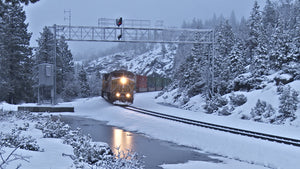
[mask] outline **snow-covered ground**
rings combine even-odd
[[[180,169],[191,168],[241,168],[245,169],[260,168],[274,168],[295,169],[300,166],[300,148],[296,147],[232,134],[179,123],[140,114],[112,105],[108,103],[100,97],[93,97],[95,98],[79,99],[73,102],[59,104],[62,105],[70,105],[75,107],[75,113],[62,113],[79,116],[91,118],[103,121],[107,121],[109,125],[121,127],[127,130],[143,133],[150,137],[173,142],[182,145],[193,147],[199,151],[220,155],[211,158],[216,158],[222,161],[222,163],[211,163],[200,161],[190,161],[185,164],[166,164],[161,166],[164,168]],[[299,127],[287,125],[273,125],[245,120],[241,120],[234,115],[228,116],[223,116],[209,115],[204,113],[193,111],[189,111],[167,106],[157,103],[154,98],[157,94],[157,92],[151,93],[139,93],[135,95],[134,106],[193,119],[215,123],[234,127],[238,127],[251,130],[285,136],[300,139]],[[55,142],[59,145],[52,151],[61,151],[60,155],[64,151],[70,151],[68,146],[62,144],[58,141]],[[9,105],[2,103],[0,109],[8,110],[17,110],[16,106]],[[29,165],[35,165],[33,164],[42,162],[33,160],[40,156],[32,153]],[[71,165],[66,160],[63,164],[65,169]],[[67,159],[67,157],[57,156],[53,155],[52,157],[59,157],[61,161]],[[50,153],[50,142],[47,151],[41,153]],[[54,140],[51,144],[55,143]],[[53,161],[57,161],[55,158]]]
[[[62,156],[62,153],[69,154],[73,154],[73,148],[69,145],[63,144],[63,140],[59,139],[49,138],[43,138],[42,131],[35,128],[35,123],[27,120],[21,120],[9,119],[9,121],[4,121],[0,120],[0,132],[9,133],[16,125],[20,127],[25,123],[28,122],[29,126],[27,130],[22,132],[22,136],[31,136],[36,139],[38,145],[41,151],[30,151],[21,149],[17,149],[15,153],[23,157],[27,157],[28,162],[24,160],[17,160],[9,162],[8,166],[4,165],[3,167],[9,169],[16,169],[21,163],[21,169],[47,169],[51,168],[60,169],[67,169],[72,167],[73,161],[71,158]],[[2,148],[5,152],[2,158],[6,159],[13,150],[13,148]],[[5,111],[6,108],[10,109],[16,106],[10,106],[6,104],[2,106]],[[0,160],[0,164],[3,162]],[[12,159],[14,158],[9,158]]]

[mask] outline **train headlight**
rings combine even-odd
[[[120,97],[121,95],[118,91],[116,94],[116,97]]]
[[[127,78],[125,77],[121,77],[120,82],[122,83],[120,84],[124,84],[123,85],[127,83]]]
[[[130,93],[127,93],[126,96],[128,98],[132,97],[131,96]]]

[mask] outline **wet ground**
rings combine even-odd
[[[113,126],[108,125],[104,122],[91,119],[73,116],[62,116],[62,121],[68,124],[73,128],[81,127],[83,134],[90,134],[94,141],[105,142],[110,145],[111,148],[118,147],[122,150],[130,149],[139,154],[144,156],[145,166],[148,169],[160,169],[159,165],[165,164],[169,164],[184,163],[188,161],[205,161],[218,162],[220,161],[210,158],[211,154],[201,153],[190,148],[172,143],[155,139],[150,138],[138,133],[130,132],[124,130]]]

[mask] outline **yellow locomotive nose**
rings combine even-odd
[[[122,83],[120,84],[124,84],[123,85],[127,83],[127,78],[125,77],[121,77],[120,82]]]

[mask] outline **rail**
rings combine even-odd
[[[286,137],[278,136],[270,134],[263,133],[247,130],[230,127],[216,124],[210,123],[194,120],[189,119],[161,113],[131,106],[121,106],[125,109],[140,113],[157,117],[165,119],[183,123],[211,129],[230,133],[246,136],[269,141],[291,145],[295,146],[300,147],[300,140]]]

